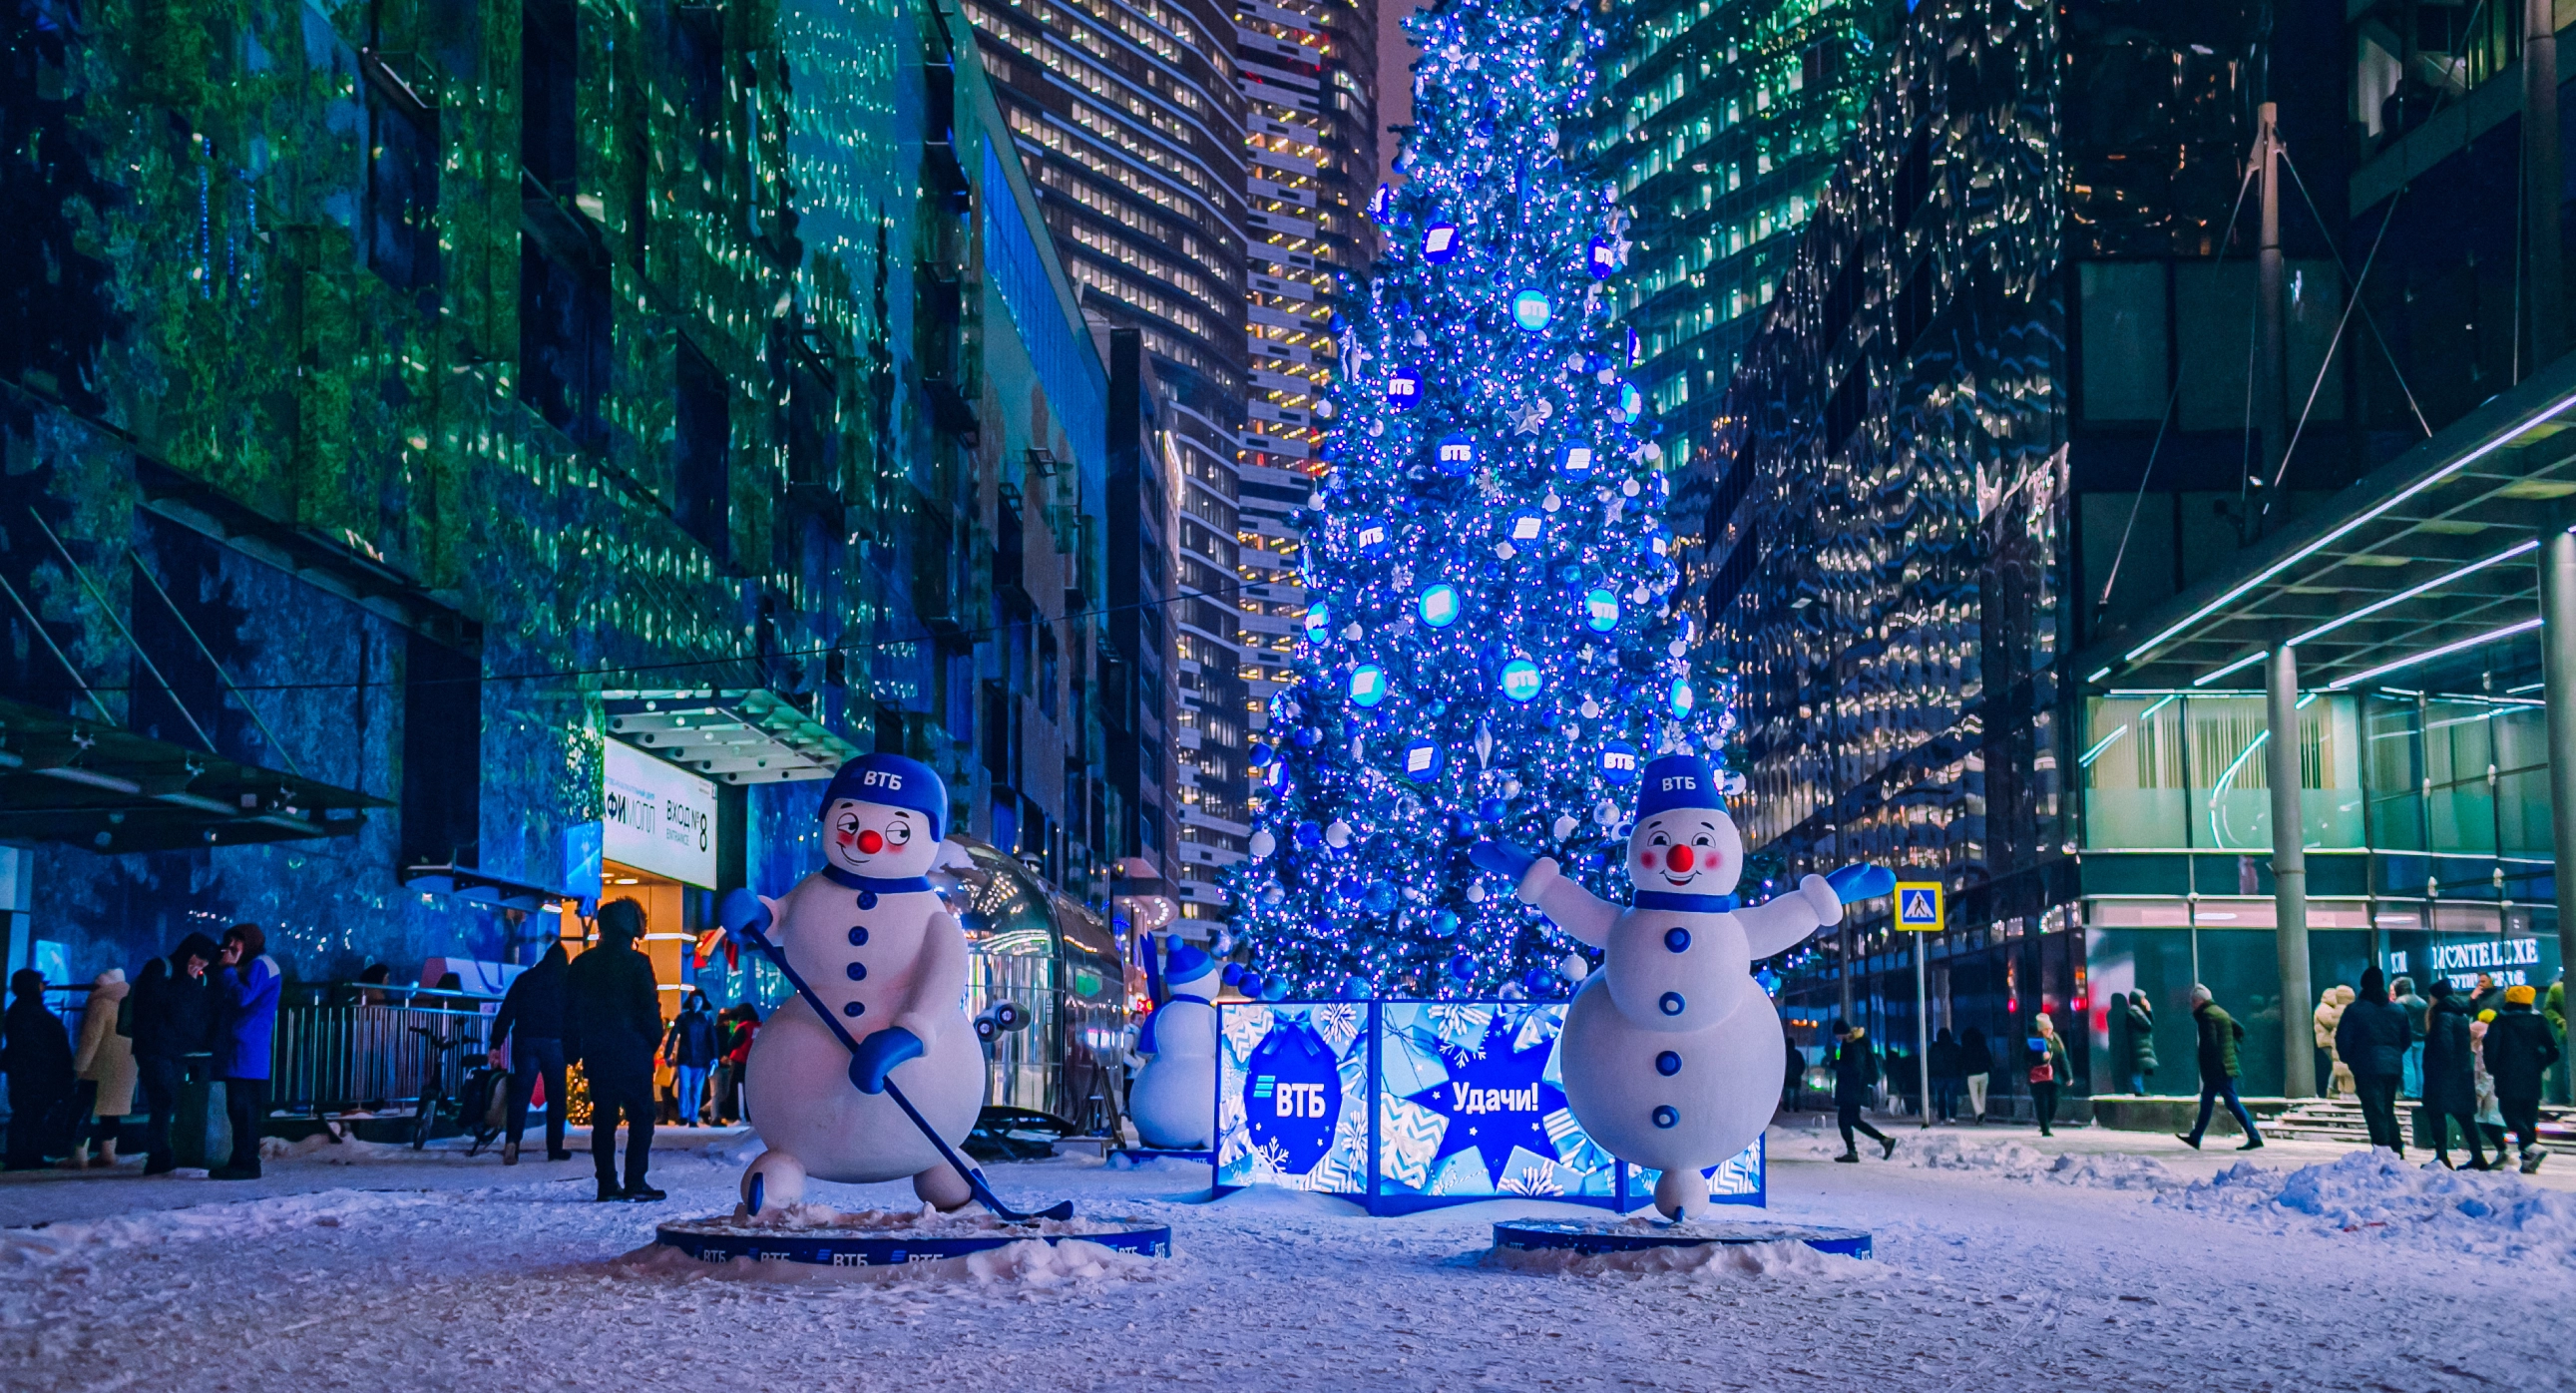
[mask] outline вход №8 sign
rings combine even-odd
[[[612,738],[605,743],[603,782],[603,855],[610,860],[702,887],[713,887],[716,876],[717,793],[715,784]]]

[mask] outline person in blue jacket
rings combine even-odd
[[[252,1181],[261,1177],[259,1143],[272,1069],[272,1044],[283,978],[277,963],[265,954],[264,932],[257,924],[243,923],[232,926],[223,937],[213,986],[223,1025],[215,1040],[216,1074],[225,1083],[233,1149],[227,1165],[209,1171],[210,1179]]]

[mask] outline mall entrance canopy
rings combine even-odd
[[[2318,691],[2393,688],[2435,692],[2497,670],[2545,674],[2515,691],[2539,689],[2547,707],[2552,807],[2576,810],[2576,534],[2576,355],[2558,360],[2244,553],[2238,565],[2102,637],[2075,659],[2085,690],[2203,690],[2258,686],[2266,692],[2265,754],[2275,827],[2301,826],[2298,709]],[[2276,845],[2273,860],[2282,991],[2290,1001],[2310,1001],[2304,848]],[[2557,816],[2553,828],[2561,962],[2576,960],[2576,816]],[[2304,1012],[2284,1012],[2287,1091],[2295,1097],[2316,1091]]]

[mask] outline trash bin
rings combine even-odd
[[[231,1138],[224,1083],[192,1078],[180,1084],[174,1118],[172,1143],[177,1166],[211,1169],[226,1164],[231,1156]]]

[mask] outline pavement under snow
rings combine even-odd
[[[1177,1255],[1162,1261],[1042,1244],[882,1281],[704,1266],[646,1252],[655,1221],[730,1210],[740,1135],[664,1131],[653,1174],[672,1199],[646,1206],[592,1204],[587,1160],[504,1167],[452,1151],[314,1146],[272,1159],[260,1183],[55,1172],[0,1176],[0,1386],[83,1389],[530,1388],[1453,1389],[2237,1389],[2566,1387],[2565,1315],[2576,1292],[2576,1200],[2566,1176],[2454,1175],[2317,1143],[2192,1154],[2171,1140],[2088,1128],[2045,1141],[2022,1129],[1902,1129],[1894,1163],[1832,1164],[1830,1133],[1780,1126],[1772,1131],[1771,1218],[1872,1229],[1876,1262],[1766,1249],[1689,1260],[1502,1264],[1487,1255],[1495,1218],[1596,1213],[1537,1201],[1496,1202],[1392,1221],[1293,1192],[1245,1192],[1208,1202],[1203,1167],[1117,1171],[1074,1160],[991,1168],[1001,1192],[1023,1206],[1071,1196],[1085,1217],[1133,1215],[1172,1225]],[[816,1186],[813,1201],[846,1209],[908,1205],[908,1188]]]

